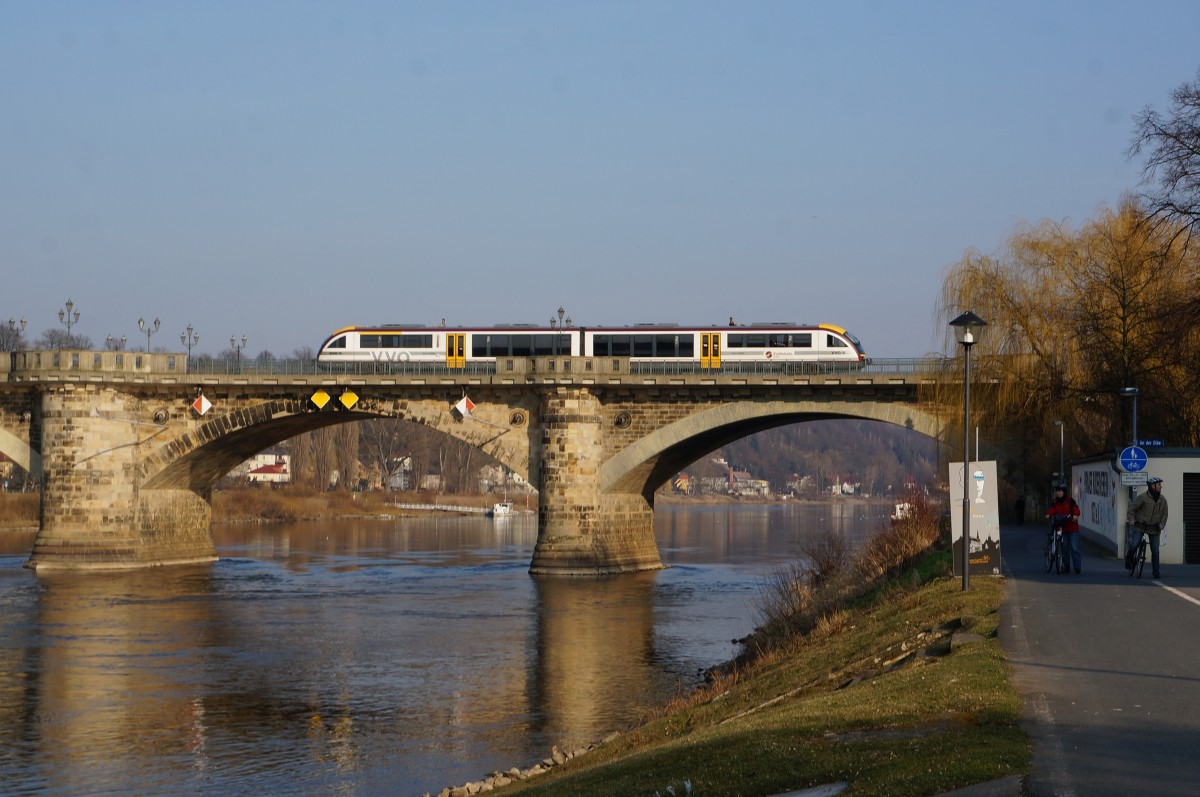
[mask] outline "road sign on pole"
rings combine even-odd
[[[1144,470],[1148,463],[1148,456],[1143,448],[1136,446],[1128,446],[1120,453],[1119,462],[1121,470],[1128,472],[1140,472]]]

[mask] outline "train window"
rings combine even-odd
[[[694,352],[695,336],[691,334],[681,335],[678,341],[678,351],[677,356],[684,358],[692,358],[695,356]]]
[[[655,337],[655,356],[660,357],[673,357],[677,356],[676,347],[677,336],[673,335],[659,335]]]
[[[343,335],[330,342],[326,348],[329,349],[345,349],[347,346],[347,336]]]
[[[512,354],[515,356],[529,356],[533,354],[533,336],[526,334],[511,335],[512,347]]]
[[[827,348],[843,348],[847,347],[846,342],[840,338],[830,334],[827,337]]]
[[[812,348],[812,333],[801,333],[792,336],[792,345],[796,347],[807,348]]]
[[[506,334],[494,334],[488,337],[490,341],[489,348],[489,354],[493,356],[507,356],[513,354],[511,336]]]
[[[633,356],[638,357],[652,357],[654,353],[653,350],[654,336],[650,335],[633,335]]]
[[[768,347],[775,348],[788,347],[788,335],[776,333],[768,335]]]
[[[727,336],[726,348],[741,348],[745,347],[745,336],[741,334],[734,334],[732,333]]]
[[[555,353],[555,335],[547,334],[539,334],[534,336],[534,355],[550,355]]]
[[[754,334],[747,334],[745,337],[745,346],[748,348],[767,348],[767,335],[760,333],[756,333]]]
[[[627,335],[614,335],[611,339],[611,355],[615,357],[625,357],[630,356],[632,341],[631,336]]]
[[[592,335],[591,342],[592,347],[591,356],[609,356],[611,348],[610,339],[608,335]]]

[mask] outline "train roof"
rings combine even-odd
[[[370,333],[375,332],[401,332],[406,330],[503,331],[526,331],[552,333],[581,330],[611,332],[620,331],[685,330],[711,331],[775,330],[788,329],[808,330],[823,329],[845,335],[850,333],[843,327],[826,323],[817,324],[776,321],[757,321],[746,324],[682,325],[676,322],[640,322],[619,326],[597,325],[574,325],[567,327],[555,327],[530,323],[497,323],[485,326],[450,325],[402,324],[355,325],[340,328],[331,333],[330,339],[346,332]]]

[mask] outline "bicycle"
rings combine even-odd
[[[1144,567],[1149,540],[1147,532],[1140,532],[1139,539],[1127,558],[1126,566],[1129,572],[1129,577],[1134,577],[1141,578]]]
[[[1058,573],[1068,572],[1069,567],[1066,556],[1065,542],[1061,522],[1056,519],[1048,538],[1045,551],[1046,563],[1046,572],[1054,571]]]

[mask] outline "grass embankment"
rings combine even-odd
[[[863,570],[879,569],[883,555],[878,547],[847,565],[836,551],[817,552],[816,566],[800,579],[797,573],[783,574],[764,600],[765,625],[742,642],[747,653],[704,689],[678,701],[642,725],[539,776],[501,788],[500,794],[613,796],[666,794],[725,795],[768,795],[825,784],[848,783],[844,795],[928,795],[1029,770],[1029,744],[1020,726],[1021,701],[1009,684],[1004,654],[996,638],[1003,583],[997,578],[976,579],[964,594],[960,581],[949,576],[950,556],[946,550],[908,555],[905,562],[870,579]],[[881,544],[896,554],[917,542],[899,534]],[[855,580],[870,585],[866,592],[849,588]]]

